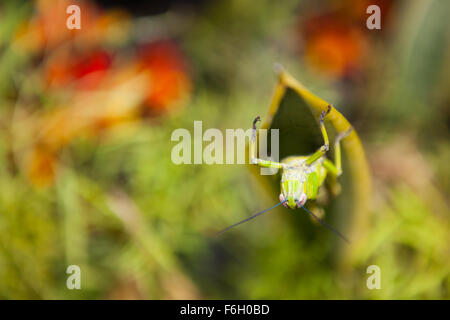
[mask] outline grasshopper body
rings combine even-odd
[[[319,122],[319,125],[324,139],[324,143],[315,153],[305,156],[292,156],[284,159],[280,162],[271,161],[260,159],[256,157],[256,123],[261,120],[258,116],[253,122],[253,131],[250,148],[251,150],[251,163],[262,167],[273,168],[278,168],[283,170],[281,180],[281,192],[279,197],[284,206],[293,209],[303,207],[308,199],[315,199],[328,174],[337,177],[342,174],[340,140],[346,137],[351,131],[351,129],[343,134],[337,136],[334,146],[335,148],[335,163],[326,158],[326,153],[329,149],[329,142],[324,123],[325,116],[331,111],[331,105],[326,111],[322,112]]]
[[[335,178],[342,174],[340,140],[349,135],[352,129],[349,130],[337,136],[334,144],[335,152],[335,159],[334,163],[326,158],[326,154],[329,149],[329,141],[327,132],[324,123],[325,116],[330,112],[332,107],[328,106],[327,110],[322,112],[320,117],[319,124],[322,135],[325,143],[313,154],[305,156],[290,156],[278,162],[262,159],[256,157],[256,124],[260,119],[259,115],[253,122],[252,135],[250,141],[250,159],[252,164],[262,167],[269,168],[277,168],[283,170],[281,178],[281,192],[279,196],[280,203],[270,208],[256,214],[225,229],[217,234],[220,234],[234,227],[258,216],[280,205],[293,209],[301,208],[321,223],[346,241],[349,242],[341,233],[330,226],[303,206],[307,201],[316,199],[320,188],[323,184],[327,176],[330,175]]]
[[[283,203],[284,206],[293,209],[298,208],[306,203],[307,199],[316,199],[319,189],[322,185],[328,173],[323,164],[325,159],[321,158],[310,165],[305,164],[309,156],[300,156],[296,157],[290,157],[283,160],[281,164],[285,164],[281,179],[281,186],[280,201],[289,200]]]

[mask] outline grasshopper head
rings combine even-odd
[[[284,206],[287,208],[294,209],[299,208],[305,204],[307,200],[307,197],[305,193],[302,193],[298,196],[292,196],[294,195],[288,196],[286,197],[282,192],[279,196],[280,201],[284,201],[287,199],[288,201],[283,203],[283,207]]]
[[[301,207],[306,203],[307,197],[304,191],[304,175],[299,171],[295,170],[289,170],[283,173],[281,184],[281,188],[280,201],[288,200],[282,205],[291,209],[295,209]]]

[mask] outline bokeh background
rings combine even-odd
[[[450,99],[450,2],[441,0],[275,1],[264,0],[160,1],[26,1],[1,0],[0,10],[0,298],[7,299],[388,299],[450,299],[449,123]],[[217,238],[213,235],[222,228],[272,205],[276,196],[267,193],[244,165],[174,165],[171,161],[171,133],[177,128],[193,129],[193,120],[203,120],[203,128],[248,128],[255,115],[267,113],[276,80],[271,66],[278,61],[313,92],[333,104],[353,124],[362,139],[372,173],[373,191],[366,237],[351,247],[353,260],[343,262],[338,239],[326,229],[313,224],[305,214],[279,209]],[[372,3],[381,7],[382,30],[366,29],[366,8]],[[82,290],[66,289],[67,265],[80,265],[82,274]],[[66,7],[74,3],[81,7],[81,30],[66,29]],[[366,268],[374,263],[381,268],[381,290],[368,290]],[[311,227],[308,234],[299,233],[299,225]],[[333,221],[345,230],[346,221]]]

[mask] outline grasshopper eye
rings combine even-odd
[[[307,197],[305,193],[301,193],[303,194],[301,195],[299,200],[296,201],[297,207],[298,208],[303,207],[307,200]]]
[[[282,202],[283,202],[283,206],[287,208],[289,208],[287,202],[286,203],[285,198],[283,194],[284,193],[280,193],[279,198],[281,203]]]

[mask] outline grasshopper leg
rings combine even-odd
[[[332,106],[328,104],[328,107],[326,111],[322,111],[319,121],[319,124],[320,128],[324,141],[324,145],[323,145],[313,154],[306,160],[306,164],[310,165],[314,162],[322,157],[329,149],[329,141],[328,134],[325,127],[324,121],[325,117],[331,110]]]
[[[339,177],[342,173],[342,169],[341,150],[340,141],[346,137],[352,132],[353,128],[350,128],[350,129],[338,135],[335,140],[334,145],[335,158],[334,163],[327,159],[324,162],[324,166],[332,176],[337,177]]]
[[[261,159],[256,157],[257,150],[256,143],[257,137],[256,139],[257,134],[256,127],[256,123],[260,121],[260,116],[258,116],[253,120],[252,129],[252,133],[250,141],[250,158],[251,164],[253,164],[261,167],[272,168],[284,168],[285,165],[281,163],[273,161]]]
[[[334,145],[335,151],[335,165],[337,172],[337,176],[340,176],[342,173],[341,151],[341,148],[340,141],[346,137],[352,132],[353,128],[350,128],[350,129],[340,134],[336,137]]]

